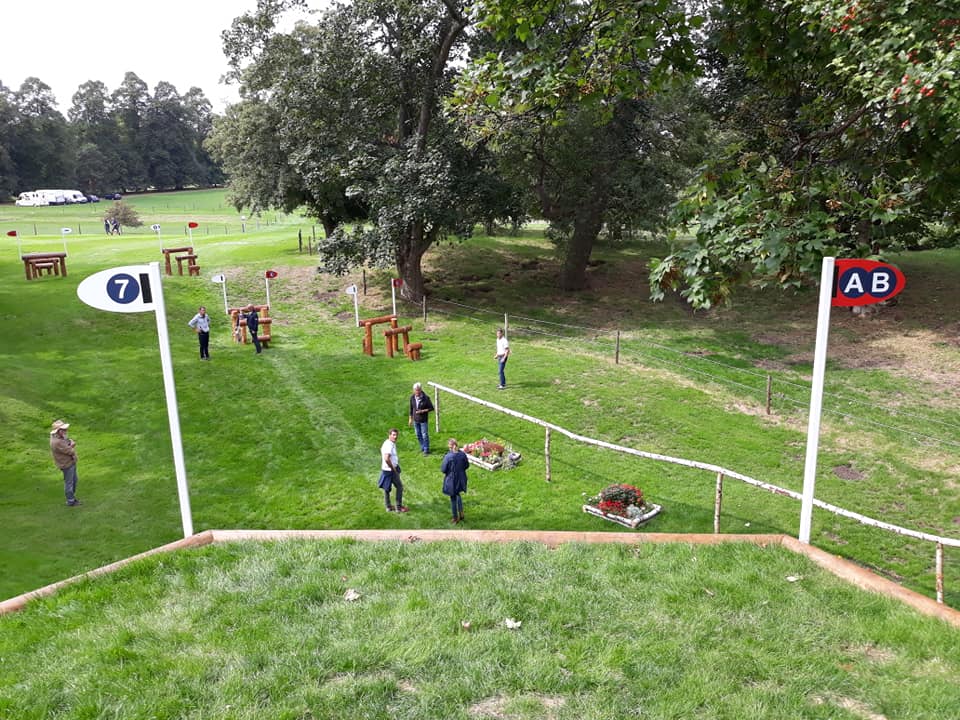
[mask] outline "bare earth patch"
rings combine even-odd
[[[863,720],[887,720],[886,716],[882,714],[873,712],[866,704],[853,698],[832,695],[828,696],[815,696],[811,699],[815,705],[823,705],[828,704],[836,706]]]
[[[497,720],[509,720],[512,716],[507,710],[507,706],[513,699],[533,700],[542,705],[545,711],[544,720],[553,720],[555,716],[553,711],[564,706],[566,702],[565,698],[561,696],[550,696],[534,694],[521,696],[518,698],[511,698],[501,695],[485,699],[470,706],[468,712],[472,717],[481,718],[493,718]]]

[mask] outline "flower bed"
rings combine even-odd
[[[662,510],[661,506],[646,502],[640,489],[632,485],[620,484],[615,484],[609,486],[595,496],[588,498],[586,503],[582,507],[582,511],[587,513],[633,529],[655,516]]]
[[[521,454],[513,451],[501,444],[483,438],[475,442],[469,443],[463,447],[469,462],[474,465],[490,471],[499,469],[512,467],[522,460]]]

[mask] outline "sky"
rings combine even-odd
[[[220,79],[228,70],[220,35],[236,17],[255,9],[257,0],[133,0],[84,2],[76,0],[43,0],[36,4],[22,0],[6,0],[0,13],[0,26],[3,30],[0,46],[0,82],[16,91],[27,77],[37,77],[51,88],[65,117],[79,85],[91,80],[103,81],[109,92],[117,90],[129,70],[145,82],[151,94],[159,81],[169,82],[183,95],[193,86],[201,88],[216,113],[222,113],[226,105],[238,101],[237,86],[221,84]]]

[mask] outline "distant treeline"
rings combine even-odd
[[[134,73],[128,72],[119,88],[111,92],[101,81],[89,81],[79,86],[66,117],[57,109],[57,102],[50,87],[37,78],[28,78],[16,92],[0,82],[0,201],[5,201],[21,192],[43,187],[72,187],[89,194],[138,191],[148,188],[175,189],[224,183],[221,169],[203,148],[203,142],[212,127],[212,107],[201,89],[194,87],[181,96],[170,82],[159,81],[151,96],[145,83]]]

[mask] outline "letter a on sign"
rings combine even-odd
[[[875,261],[860,259],[837,259],[835,263],[834,285],[831,305],[845,307],[873,304],[887,300],[899,294],[905,286],[905,277],[899,269],[892,265]]]

